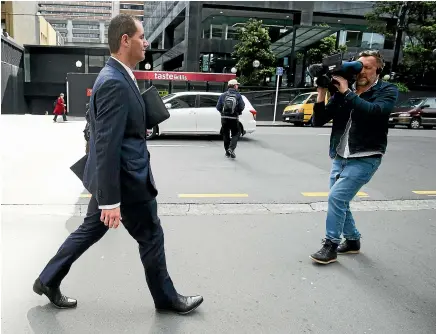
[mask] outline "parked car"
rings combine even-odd
[[[152,129],[147,130],[147,139],[151,139],[159,135],[170,134],[202,135],[221,134],[221,118],[220,114],[216,108],[217,103],[221,93],[207,92],[178,92],[167,95],[162,98],[170,114],[169,118],[157,126]],[[256,111],[252,105],[246,97],[242,95],[245,104],[245,108],[239,118],[241,134],[253,133],[256,129]]]
[[[407,100],[398,104],[390,115],[389,122],[389,126],[392,128],[398,125],[405,125],[412,129],[418,129],[421,125],[426,129],[430,129],[436,126],[436,97],[421,97],[419,98],[410,98]]]
[[[285,108],[282,114],[282,118],[283,122],[287,122],[292,123],[296,126],[312,125],[312,119],[314,104],[316,103],[318,92],[310,92],[297,95]],[[329,97],[327,93],[325,101],[327,104]]]

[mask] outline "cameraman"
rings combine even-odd
[[[355,84],[350,87],[348,81],[341,77],[333,76],[333,82],[337,90],[325,106],[326,88],[317,87],[318,94],[314,109],[313,121],[315,126],[322,126],[333,119],[329,153],[332,160],[332,166],[330,178],[330,190],[328,198],[328,208],[326,222],[326,239],[321,249],[310,256],[313,261],[324,264],[335,262],[338,254],[360,253],[360,234],[356,227],[350,208],[350,203],[362,186],[368,183],[379,167],[387,146],[388,120],[398,96],[398,90],[396,86],[386,82],[382,82],[379,78],[384,66],[383,58],[378,51],[365,51],[360,53],[358,61],[362,62],[364,68],[357,76]],[[346,240],[340,245],[342,233]]]

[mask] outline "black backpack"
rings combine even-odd
[[[227,92],[224,98],[222,114],[226,116],[234,116],[237,114],[236,109],[238,102],[236,93],[232,92]]]

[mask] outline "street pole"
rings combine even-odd
[[[398,63],[399,59],[399,55],[402,42],[403,31],[405,30],[405,22],[408,9],[408,2],[404,1],[401,7],[400,12],[399,19],[397,27],[397,31],[393,58],[391,71],[393,72],[397,72]]]
[[[278,99],[278,95],[279,87],[280,77],[283,73],[283,69],[282,67],[278,67],[276,71],[276,92],[274,108],[273,123],[274,124],[275,124],[276,114]]]

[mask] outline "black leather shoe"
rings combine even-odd
[[[73,308],[77,306],[77,300],[68,297],[63,295],[60,291],[59,287],[55,288],[45,286],[38,277],[33,286],[33,291],[41,296],[42,294],[46,295],[53,305],[58,308],[62,309]]]
[[[199,296],[186,296],[178,295],[178,296],[177,300],[173,302],[171,306],[167,307],[156,307],[158,311],[168,311],[175,312],[181,315],[185,315],[195,310],[203,301],[203,297],[198,295]]]
[[[337,250],[338,254],[358,254],[360,251],[360,240],[350,240],[346,239],[338,248]]]
[[[327,264],[338,261],[337,260],[337,252],[338,244],[334,243],[331,240],[327,239],[323,241],[323,247],[317,252],[309,256],[315,262],[322,264]]]

